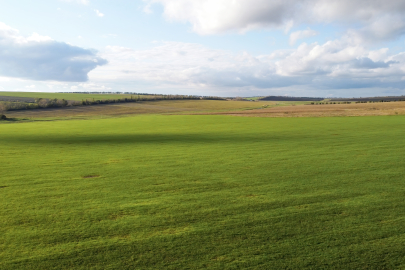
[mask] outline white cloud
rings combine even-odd
[[[8,77],[4,77],[0,76],[0,82],[10,82],[10,78]]]
[[[297,0],[276,0],[272,1],[264,0],[207,0],[203,1],[187,0],[144,0],[146,11],[150,11],[150,5],[156,3],[163,5],[165,18],[173,21],[188,22],[192,25],[194,31],[200,34],[215,34],[230,31],[243,32],[259,28],[269,28],[284,29],[287,33],[293,25],[319,23],[339,23],[345,26],[352,24],[357,24],[364,28],[358,32],[363,38],[384,40],[395,38],[405,33],[405,1],[401,0]]]
[[[52,81],[48,82],[45,83],[45,84],[48,88],[52,90],[55,89],[64,89],[68,88],[69,84],[64,82]],[[42,83],[38,82],[39,85],[41,84]],[[38,87],[39,88],[40,86],[38,86]]]
[[[361,44],[367,44],[372,45],[378,42],[382,42],[388,40],[392,40],[401,36],[405,35],[405,15],[399,15],[391,14],[382,16],[358,29],[348,29],[346,33],[346,38],[351,40],[352,43]]]
[[[324,82],[330,86],[332,82],[338,85],[345,85],[353,87],[363,87],[372,84],[381,86],[390,81],[387,86],[391,83],[398,84],[400,77],[404,75],[405,59],[400,59],[399,55],[388,55],[388,49],[383,49],[372,51],[362,46],[351,44],[345,39],[329,41],[321,45],[316,43],[310,44],[303,43],[294,51],[284,58],[279,60],[275,63],[277,67],[277,74],[282,76],[297,77],[305,77]]]
[[[291,18],[294,15],[290,13],[295,11],[289,5],[295,5],[293,0],[278,1],[258,0],[241,0],[237,1],[227,0],[209,0],[203,1],[181,0],[148,0],[146,4],[159,3],[164,6],[164,15],[170,20],[180,21],[184,22],[188,21],[192,24],[195,31],[201,34],[214,34],[234,30],[242,32],[261,27],[278,27],[282,29],[283,25],[292,23]]]
[[[26,38],[26,42],[35,42],[39,43],[44,42],[49,42],[53,41],[53,39],[47,36],[42,36],[37,33],[33,33],[30,37]]]
[[[98,10],[96,8],[94,11],[96,12],[97,16],[102,17],[105,15]]]
[[[307,30],[297,31],[290,34],[290,36],[289,41],[290,45],[294,45],[299,39],[303,39],[318,35],[319,33],[316,31],[312,30],[308,28]]]
[[[294,25],[294,21],[292,20],[291,20],[287,22],[284,27],[284,33],[287,34],[291,29]]]
[[[55,41],[49,37],[41,36],[36,33],[29,37],[20,36],[17,30],[12,28],[0,22],[0,76],[12,77],[37,80],[74,81],[87,81],[87,74],[92,70],[98,66],[106,64],[106,61],[96,55],[95,51],[78,47],[65,43]]]
[[[30,89],[34,89],[37,87],[34,85],[27,85],[29,86],[25,86],[25,88]]]

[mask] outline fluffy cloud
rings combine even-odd
[[[161,3],[164,7],[164,14],[168,19],[177,21],[190,22],[193,26],[194,31],[203,34],[212,34],[224,32],[231,30],[244,31],[261,27],[278,27],[289,22],[297,9],[291,7],[299,4],[292,0],[277,1],[257,0],[241,0],[237,1],[227,0],[209,0],[203,1],[181,0],[145,0],[148,4],[155,3]]]
[[[363,26],[357,29],[348,29],[345,35],[346,38],[351,40],[352,43],[373,45],[377,42],[382,42],[388,40],[392,40],[401,36],[405,35],[405,15],[393,14],[382,16]]]
[[[208,0],[204,1],[184,0],[144,0],[148,12],[151,4],[158,3],[164,6],[164,15],[170,20],[191,23],[194,31],[200,34],[215,34],[230,31],[237,31],[242,32],[258,28],[279,28],[290,29],[292,25],[298,25],[302,23],[339,23],[345,25],[352,24],[361,25],[360,30],[355,34],[362,39],[389,39],[397,37],[405,33],[405,1],[401,0],[284,0],[269,1],[265,0]]]
[[[75,81],[87,81],[89,72],[97,67],[107,63],[105,60],[97,56],[95,51],[74,46],[61,42],[55,41],[48,37],[41,36],[35,33],[29,37],[24,37],[19,35],[18,31],[0,22],[0,76],[12,77],[35,80]]]

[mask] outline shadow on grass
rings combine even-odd
[[[214,133],[195,134],[191,133],[165,134],[155,134],[95,134],[83,136],[79,136],[53,135],[54,136],[48,135],[43,136],[37,135],[24,135],[20,134],[10,135],[0,135],[0,140],[3,142],[12,143],[43,144],[112,144],[140,144],[173,143],[228,143],[239,143],[260,142],[267,141],[265,142],[273,141],[277,142],[286,141],[297,139],[294,135],[278,134],[280,135],[258,134],[251,135],[247,134],[236,134]]]
[[[61,119],[41,119],[23,118],[8,118],[6,119],[0,120],[0,124],[3,123],[13,123],[30,122],[49,122],[59,120]]]
[[[8,118],[0,120],[0,123],[9,122],[17,122],[29,120],[30,119],[20,118]]]

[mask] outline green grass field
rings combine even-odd
[[[0,269],[405,269],[405,158],[404,116],[309,118],[249,118],[225,116],[143,115],[129,117],[86,120],[15,122],[0,122]]]

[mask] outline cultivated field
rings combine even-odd
[[[238,116],[261,117],[319,117],[342,116],[367,116],[390,115],[405,115],[405,102],[368,103],[336,104],[312,105],[293,104],[289,106],[279,106],[254,109],[246,111],[220,112],[210,113],[213,114],[221,114]]]
[[[0,269],[405,269],[405,190],[404,183],[405,117],[400,109],[405,102],[369,104],[280,106],[289,104],[272,103],[213,101],[159,101],[151,102],[88,106],[69,108],[7,112],[8,117],[16,117],[11,121],[0,121]],[[369,106],[376,106],[381,115],[389,111],[391,116],[337,117],[277,117],[282,116],[339,116],[332,111],[357,110],[358,115],[368,110]],[[30,114],[30,122],[20,121],[24,113]],[[209,113],[232,115],[184,115]],[[274,117],[237,117],[233,116],[278,116]]]
[[[229,113],[237,111],[243,111],[252,110],[265,107],[280,107],[289,106],[292,104],[304,104],[301,102],[265,102],[232,101],[210,100],[165,100],[163,101],[151,101],[131,103],[104,104],[102,105],[84,106],[57,108],[38,109],[32,110],[7,111],[7,116],[11,118],[26,119],[51,118],[77,118],[100,117],[106,117],[139,114],[186,114],[209,113]]]

